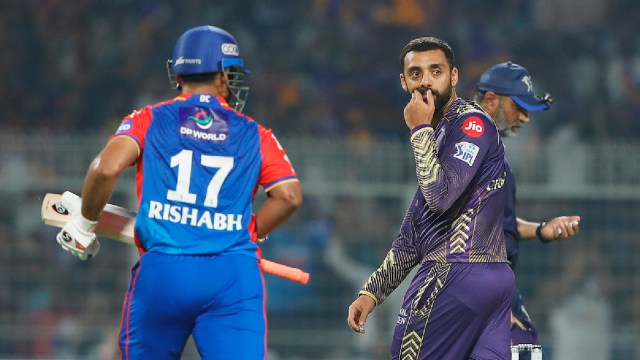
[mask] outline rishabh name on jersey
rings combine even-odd
[[[216,113],[214,109],[196,106],[184,106],[179,108],[179,127],[180,135],[184,137],[188,137],[195,140],[206,141],[217,143],[224,143],[228,141],[229,133],[229,128],[227,115],[222,113]]]

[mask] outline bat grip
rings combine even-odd
[[[308,282],[310,277],[309,273],[303,271],[297,268],[292,267],[264,259],[260,259],[260,267],[264,273],[266,273],[284,278],[285,279],[304,284],[306,285]]]

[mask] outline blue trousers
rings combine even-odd
[[[224,360],[229,359],[266,359],[266,321],[264,283],[257,259],[247,255],[233,254],[214,256],[192,256],[145,253],[132,269],[130,285],[124,300],[119,342],[123,360],[152,359],[179,359],[190,334],[202,359]]]

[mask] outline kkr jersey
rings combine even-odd
[[[458,99],[449,108],[435,130],[429,124],[412,129],[411,143],[416,161],[416,171],[419,187],[406,214],[399,234],[393,243],[392,248],[378,270],[374,272],[360,292],[371,295],[380,303],[401,283],[411,270],[420,262],[459,263],[507,262],[502,221],[505,202],[504,185],[505,179],[504,148],[495,124],[487,114],[472,101]]]
[[[124,118],[118,130],[112,137],[125,136],[135,141],[141,154],[138,159],[136,179],[137,185],[138,207],[135,229],[136,244],[141,252],[154,252],[170,254],[207,255],[241,251],[256,256],[256,235],[252,204],[259,184],[267,191],[283,183],[298,180],[285,152],[272,133],[249,117],[231,108],[223,98],[209,95],[182,94],[174,99],[136,111]]]

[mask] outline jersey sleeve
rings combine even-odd
[[[152,121],[152,112],[149,106],[141,110],[136,110],[124,118],[116,131],[109,139],[121,136],[127,137],[136,143],[140,154],[144,148],[146,133]]]
[[[438,213],[448,210],[466,189],[480,167],[489,149],[493,147],[492,142],[499,142],[498,133],[490,119],[478,112],[474,112],[458,119],[452,126],[451,132],[447,136],[439,150],[433,128],[429,126],[422,127],[415,130],[410,138],[416,162],[416,173],[420,189],[431,210]]]
[[[260,149],[262,157],[262,165],[260,171],[259,182],[266,192],[282,184],[290,182],[298,182],[298,178],[285,150],[278,141],[272,131],[259,125],[258,129],[260,136]]]

